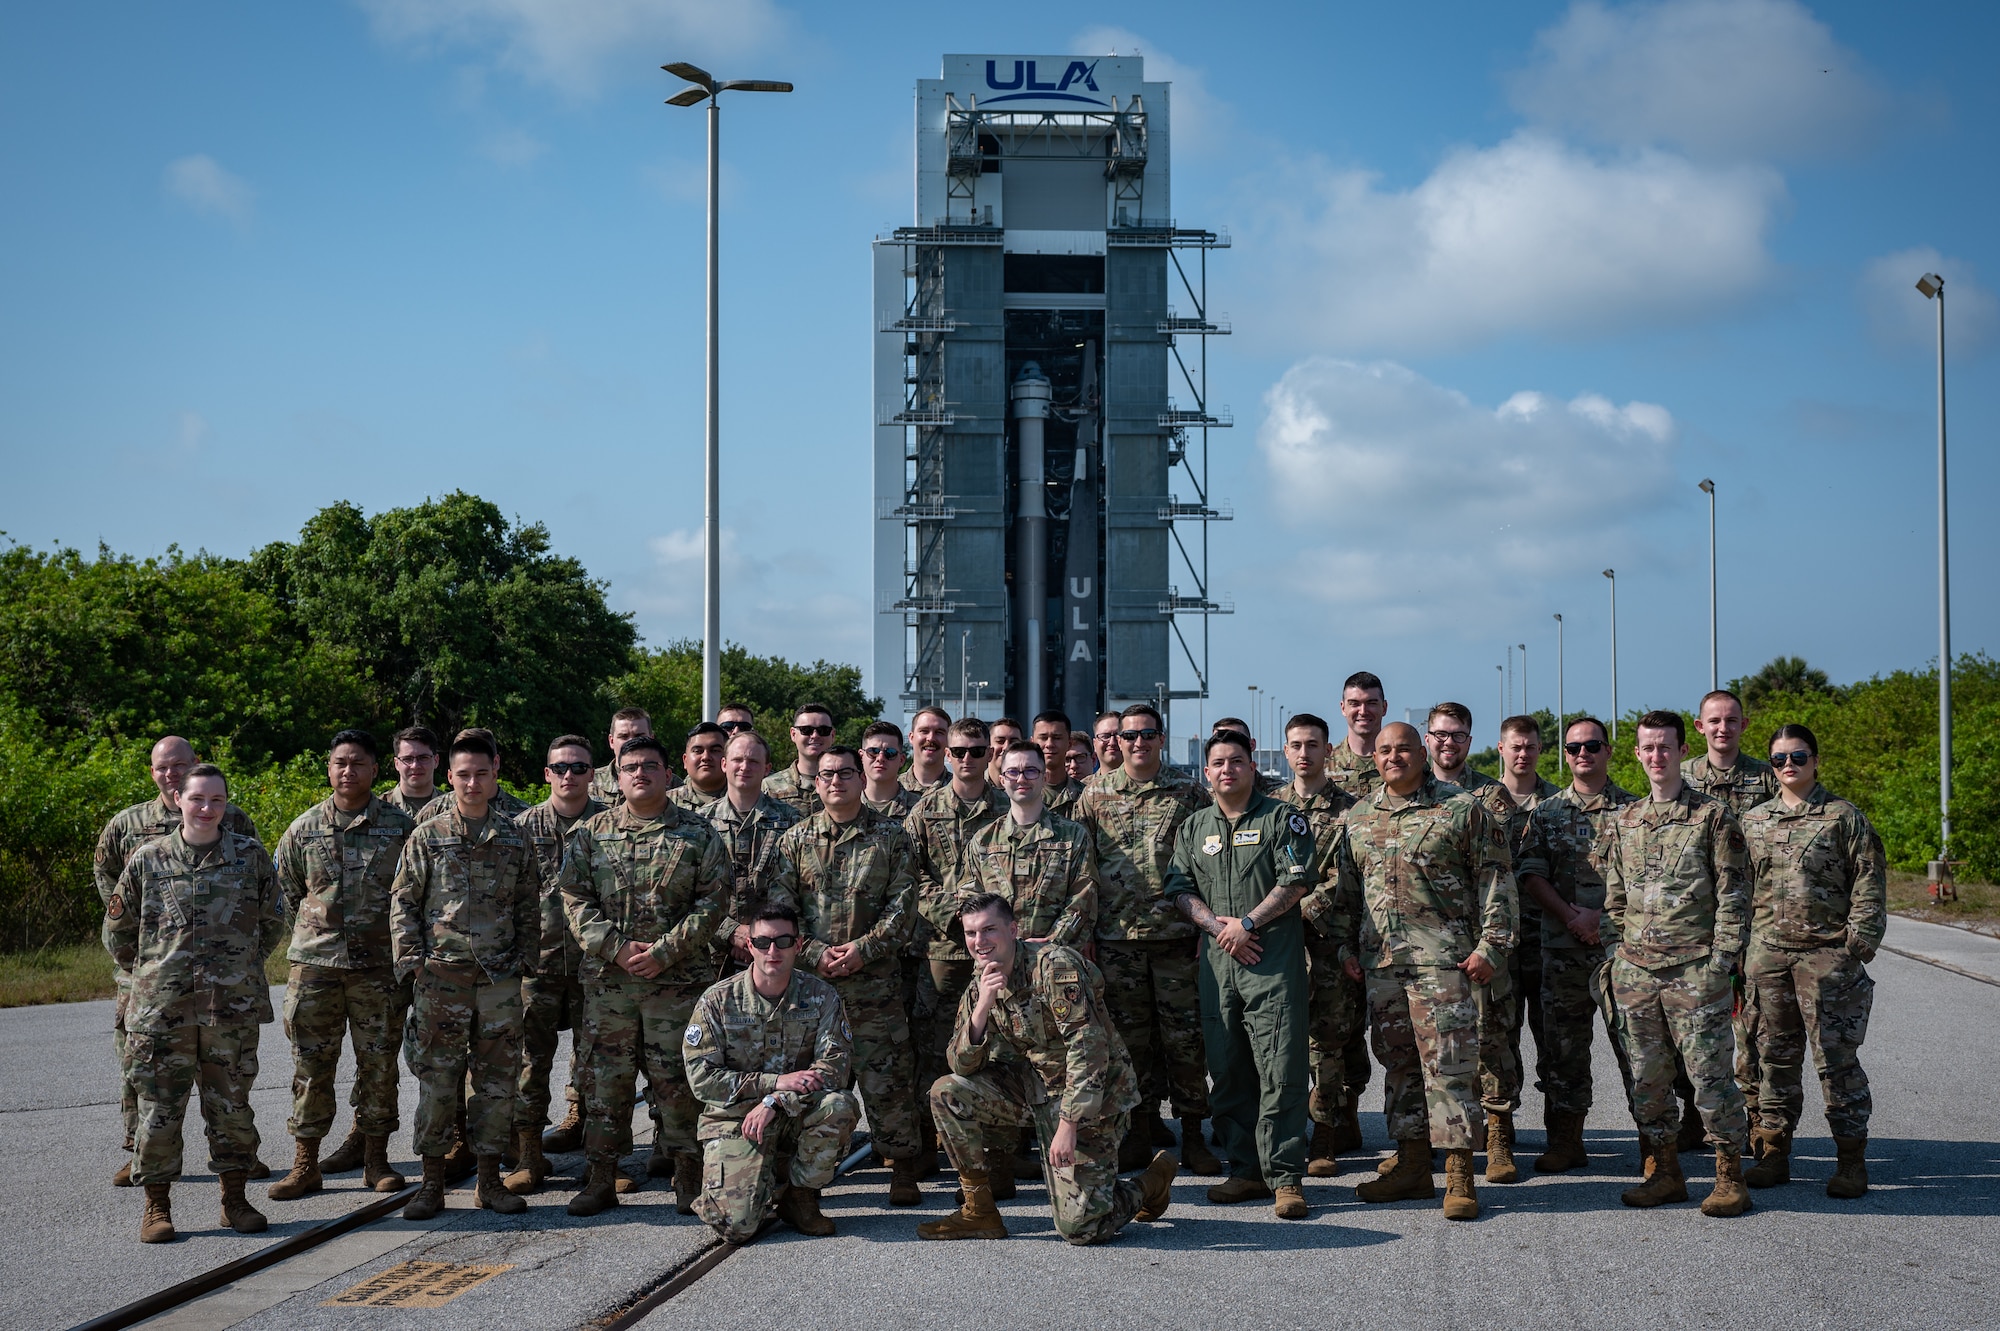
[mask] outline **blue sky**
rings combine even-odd
[[[1529,644],[1531,705],[1553,705],[1554,612],[1565,614],[1570,706],[1609,706],[1605,566],[1620,570],[1620,705],[1690,704],[1707,685],[1706,475],[1720,486],[1722,675],[1797,653],[1844,681],[1936,656],[1934,366],[1919,273],[1940,267],[1950,303],[1955,648],[2000,650],[1995,451],[1997,24],[1991,6],[1790,3],[1150,5],[1133,31],[1130,6],[786,6],[763,0],[362,0],[361,4],[10,6],[0,21],[0,451],[0,529],[20,543],[247,553],[339,498],[379,510],[462,486],[552,530],[656,643],[699,632],[703,117],[660,105],[677,86],[656,66],[687,57],[729,76],[792,79],[794,95],[735,98],[724,118],[725,635],[758,651],[868,662],[870,237],[911,219],[912,87],[948,52],[1143,52],[1150,77],[1173,79],[1175,214],[1234,234],[1210,281],[1237,334],[1216,344],[1210,379],[1237,426],[1215,437],[1214,490],[1237,514],[1215,532],[1214,586],[1238,611],[1217,621],[1210,719],[1258,685],[1292,709],[1329,710],[1349,670],[1376,669],[1398,708],[1459,696],[1490,734],[1504,643]]]

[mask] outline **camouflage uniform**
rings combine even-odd
[[[1023,827],[1008,813],[980,828],[967,845],[954,910],[972,895],[989,892],[1005,897],[1013,907],[1022,938],[1080,948],[1088,945],[1096,924],[1098,896],[1097,869],[1093,838],[1083,825],[1045,810],[1037,822]]]
[[[1546,1056],[1541,1087],[1550,1112],[1586,1116],[1594,1101],[1591,1056],[1594,1018],[1601,1016],[1630,1096],[1630,1072],[1613,1007],[1593,997],[1607,992],[1603,971],[1616,944],[1609,921],[1600,918],[1598,947],[1584,944],[1557,915],[1545,913],[1542,918],[1542,1000]],[[1602,911],[1604,898],[1602,862],[1611,845],[1610,829],[1618,811],[1635,798],[1609,781],[1596,795],[1586,795],[1571,786],[1540,802],[1532,813],[1516,866],[1517,879],[1533,874],[1549,882],[1559,898],[1582,909]]]
[[[321,1139],[331,1132],[343,1035],[351,1036],[357,1071],[350,1096],[356,1128],[366,1136],[386,1137],[399,1127],[397,1054],[410,1001],[410,985],[396,975],[391,954],[390,900],[400,856],[413,825],[409,817],[383,799],[371,796],[366,807],[351,814],[340,810],[330,797],[298,817],[281,837],[273,860],[287,908],[294,919],[284,1011],[285,1032],[294,1049],[293,1104],[288,1130],[296,1138]]]
[[[1768,1134],[1793,1131],[1803,1106],[1802,1070],[1808,1039],[1819,1074],[1829,1127],[1836,1137],[1866,1137],[1873,1100],[1858,1058],[1872,1006],[1873,983],[1864,966],[1876,954],[1886,927],[1886,865],[1881,840],[1859,809],[1816,784],[1799,806],[1788,807],[1780,796],[1760,805],[1741,820],[1754,882],[1746,981],[1758,996],[1762,1085],[1758,1101],[1762,1130]]]
[[[801,774],[795,764],[767,778],[762,787],[764,795],[791,806],[803,820],[822,810],[824,806],[817,791],[815,779],[811,775]]]
[[[917,778],[914,766],[904,767],[898,778],[898,783],[905,789],[911,791],[920,796],[941,785],[949,784],[951,777],[948,767],[935,782],[926,783]]]
[[[992,1009],[982,1043],[971,1043],[968,1029],[979,992],[974,986],[961,996],[949,1058],[950,1072],[933,1083],[928,1096],[947,1152],[958,1170],[986,1170],[988,1147],[1011,1154],[1021,1128],[1033,1123],[1041,1142],[1044,1173],[1058,1233],[1074,1245],[1101,1243],[1114,1237],[1141,1208],[1140,1184],[1117,1176],[1117,1152],[1140,1094],[1130,1057],[1106,1010],[1104,978],[1077,951],[1063,945],[1019,945],[1008,983]],[[1059,1170],[1046,1164],[1049,1146],[1062,1120],[1076,1125],[1075,1164]]]
[[[728,899],[732,879],[727,844],[709,821],[668,804],[654,818],[639,817],[623,802],[578,825],[569,836],[561,882],[564,910],[581,951],[585,1036],[590,1052],[586,1154],[592,1163],[615,1162],[623,1152],[639,1072],[643,1070],[657,1127],[656,1150],[694,1154],[697,1111],[684,1074],[682,1047],[689,1014],[713,972],[712,944]],[[652,979],[637,978],[616,963],[618,953],[628,941],[645,945],[665,969]]]
[[[502,788],[497,787],[489,802],[489,815],[498,814],[510,819],[517,819],[531,807],[523,800]],[[454,795],[449,787],[439,787],[439,797],[429,802],[415,818],[418,825],[442,816],[456,807]]]
[[[971,804],[959,798],[948,781],[925,792],[903,823],[916,848],[919,911],[924,926],[917,932],[927,936],[927,971],[921,978],[910,1011],[918,1053],[918,1086],[925,1086],[946,1072],[948,1050],[952,1036],[951,1017],[974,972],[956,913],[960,885],[968,880],[967,851],[975,835],[1008,813],[1008,800],[990,783]]]
[[[1779,796],[1781,788],[1771,765],[1739,751],[1735,764],[1725,769],[1714,765],[1706,753],[1681,765],[1684,782],[1728,806],[1740,823],[1753,808]],[[1758,1064],[1759,999],[1756,987],[1746,978],[1738,991],[1734,1025],[1736,1049],[1735,1076],[1753,1126],[1757,1122],[1761,1076]]]
[[[1072,820],[1076,819],[1075,807],[1085,788],[1082,781],[1070,780],[1060,786],[1050,786],[1045,793],[1044,805],[1047,812]]]
[[[1305,926],[1297,904],[1254,929],[1262,956],[1248,966],[1209,941],[1199,975],[1201,1015],[1215,1134],[1234,1178],[1260,1180],[1272,1187],[1299,1186],[1306,1166],[1309,1076],[1305,1002],[1308,990]],[[1242,813],[1232,820],[1216,803],[1195,812],[1180,827],[1163,887],[1169,901],[1193,895],[1221,917],[1235,918],[1251,913],[1276,889],[1306,889],[1319,882],[1320,859],[1308,818],[1289,804],[1255,793]]]
[[[583,1045],[583,994],[579,973],[581,954],[564,913],[559,879],[568,835],[577,823],[601,813],[605,807],[589,797],[577,818],[564,817],[549,800],[532,807],[516,821],[531,841],[539,865],[541,933],[537,965],[522,981],[522,1057],[514,1119],[516,1129],[531,1128],[538,1131],[547,1124],[551,1098],[550,1078],[561,1031],[573,1032],[570,1081],[565,1098],[580,1107],[584,1102],[589,1053]]]
[[[1315,926],[1305,932],[1309,969],[1308,1034],[1314,1086],[1307,1105],[1313,1122],[1336,1126],[1345,1107],[1356,1101],[1369,1082],[1370,1066],[1366,1051],[1367,1019],[1365,992],[1361,983],[1349,979],[1337,960],[1335,942]],[[1292,782],[1282,785],[1272,794],[1306,815],[1323,874],[1336,864],[1334,851],[1342,829],[1341,816],[1355,799],[1329,781],[1316,794],[1302,797]]]
[[[110,820],[100,834],[94,853],[93,878],[102,906],[107,907],[131,852],[152,839],[165,836],[181,825],[179,811],[168,809],[162,796],[124,808]],[[120,1104],[127,1150],[131,1148],[136,1128],[137,1097],[127,1045],[125,1015],[131,983],[129,967],[114,966],[115,1003],[113,1032],[114,1052],[120,1071]],[[223,830],[256,839],[257,834],[253,821],[232,803],[226,807]],[[100,936],[109,947],[108,920]]]
[[[913,1043],[902,988],[900,958],[914,924],[916,912],[915,847],[900,823],[862,810],[851,822],[838,823],[824,809],[783,834],[770,886],[771,899],[796,902],[804,935],[798,965],[817,971],[829,946],[859,941],[862,969],[832,980],[845,1008],[852,1034],[854,1076],[877,1150],[889,1160],[914,1159],[921,1149]]]
[[[405,815],[413,824],[435,809],[441,801],[449,802],[450,790],[442,785],[436,785],[428,796],[418,798],[406,795],[398,784],[379,794],[378,798]]]
[[[723,917],[716,930],[713,948],[717,977],[725,976],[736,968],[733,950],[734,933],[739,926],[747,926],[768,901],[769,881],[779,861],[778,846],[782,834],[799,822],[799,814],[790,806],[762,795],[748,812],[739,812],[726,796],[706,806],[701,813],[724,839],[733,879],[726,895]]]
[[[1398,798],[1383,785],[1348,811],[1329,920],[1343,959],[1356,955],[1365,971],[1377,1057],[1386,1070],[1385,1101],[1388,1131],[1397,1142],[1424,1140],[1446,1150],[1472,1149],[1481,1136],[1478,987],[1458,965],[1477,953],[1500,972],[1515,941],[1518,924],[1516,885],[1502,827],[1479,801],[1428,775],[1410,796]]]
[[[864,796],[863,805],[871,813],[901,822],[913,808],[921,797],[922,793],[899,785],[894,795],[886,800],[873,800]]]
[[[1345,739],[1334,745],[1327,764],[1328,775],[1333,782],[1356,800],[1362,799],[1382,786],[1382,779],[1372,756],[1363,756],[1354,752]]]
[[[249,1097],[258,1069],[259,1026],[274,1019],[263,962],[284,935],[284,904],[270,858],[256,838],[224,829],[218,842],[192,848],[177,829],[136,849],[125,863],[107,905],[106,942],[115,962],[129,977],[124,1013],[131,1075],[138,1101],[132,1181],[136,1184],[171,1183],[182,1173],[183,1129],[188,1097],[198,1083],[213,1172],[248,1171],[256,1161],[259,1141]]]
[[[595,769],[588,793],[588,797],[607,808],[614,807],[623,802],[624,796],[618,784],[616,766],[618,755],[614,754],[609,762]],[[681,787],[681,780],[669,765],[663,775],[670,795]]]
[[[669,802],[692,813],[705,814],[715,803],[724,799],[727,793],[726,783],[712,793],[703,791],[691,781],[673,787],[668,794]],[[602,807],[609,807],[608,802]]]
[[[510,817],[491,810],[476,828],[461,815],[454,800],[411,831],[395,877],[391,910],[394,962],[398,979],[415,981],[405,1040],[405,1059],[420,1086],[412,1143],[420,1156],[446,1156],[457,1140],[456,1117],[464,1088],[468,1143],[479,1156],[500,1156],[512,1137],[521,1058],[523,976],[536,970],[541,940],[541,868],[528,833]]]
[[[1210,1114],[1200,996],[1199,955],[1201,934],[1165,894],[1165,881],[1182,823],[1211,802],[1208,793],[1188,776],[1163,766],[1150,781],[1138,782],[1126,766],[1089,785],[1077,805],[1077,816],[1095,836],[1099,870],[1098,961],[1105,979],[1105,1008],[1131,1056],[1145,1104],[1170,1097],[1175,1117],[1204,1118]]]
[[[731,1243],[747,1243],[759,1230],[776,1184],[820,1190],[833,1180],[859,1112],[846,1089],[850,1076],[851,1032],[835,987],[803,969],[795,969],[787,992],[776,1002],[756,993],[750,972],[744,971],[707,989],[698,1001],[687,1028],[685,1062],[690,1087],[703,1106],[697,1134],[704,1151],[702,1186],[694,1212]],[[742,1136],[741,1121],[768,1096],[775,1097],[778,1113],[758,1144]],[[822,1073],[828,1089],[817,1092],[779,1091],[778,1076],[809,1069]]]
[[[1744,1100],[1732,1076],[1731,970],[1743,956],[1748,896],[1747,852],[1740,826],[1728,807],[1685,784],[1672,801],[1636,800],[1620,809],[1610,830],[1614,843],[1604,857],[1605,919],[1619,942],[1611,968],[1611,986],[1623,1025],[1634,1079],[1635,1114],[1642,1138],[1657,1148],[1676,1140],[1681,1112],[1672,1091],[1676,1051],[1689,1074],[1710,1145],[1741,1153],[1747,1136]]]

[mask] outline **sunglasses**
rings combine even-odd
[[[898,748],[883,746],[871,746],[860,750],[864,755],[878,760],[893,759],[901,756],[902,750]]]
[[[553,762],[546,765],[549,772],[557,777],[589,775],[594,769],[591,763],[571,761],[569,762]]]
[[[748,941],[751,948],[761,952],[775,948],[781,951],[791,949],[799,941],[796,934],[786,934],[763,936],[752,935]]]
[[[983,758],[989,753],[989,746],[955,746],[947,749],[951,756],[960,760]]]
[[[1160,737],[1161,731],[1156,728],[1149,727],[1140,729],[1123,729],[1118,732],[1118,738],[1124,741],[1133,742],[1152,740]]]
[[[754,729],[754,722],[743,720],[734,720],[732,721],[718,723],[724,730],[732,733]]]
[[[1774,768],[1793,767],[1805,767],[1815,757],[1809,750],[1802,749],[1786,752],[1773,752],[1769,761]]]
[[[1606,742],[1598,739],[1583,741],[1567,742],[1562,746],[1567,754],[1574,755],[1585,753],[1596,754],[1607,747]]]
[[[833,735],[835,728],[831,725],[799,725],[795,724],[792,728],[795,733],[802,736],[829,737]]]

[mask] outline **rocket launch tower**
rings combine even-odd
[[[1207,432],[1231,421],[1208,405],[1206,339],[1230,330],[1209,312],[1205,262],[1228,236],[1175,224],[1169,187],[1169,84],[1144,81],[1142,57],[947,55],[940,76],[916,84],[916,222],[875,240],[875,690],[899,696],[906,714],[927,703],[989,717],[1061,707],[1081,729],[1101,709],[1208,696],[1208,617],[1231,609],[1209,594],[1207,524],[1229,517],[1209,500]]]

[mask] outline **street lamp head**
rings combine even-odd
[[[731,80],[720,85],[719,90],[784,93],[794,91],[794,85],[788,82],[761,80]]]
[[[1563,621],[1563,615],[1560,613],[1553,614],[1553,618],[1559,623]]]
[[[1602,571],[1602,576],[1615,581],[1615,571],[1608,568]]]
[[[675,62],[661,66],[662,69],[688,82],[698,85],[710,92],[716,91],[715,79],[706,71],[697,66],[684,62]]]
[[[1698,485],[1698,489],[1712,496],[1715,494],[1715,484],[1712,479],[1703,479]]]
[[[1944,280],[1940,275],[1933,273],[1927,273],[1920,278],[1916,284],[1917,289],[1927,298],[1935,298],[1941,295],[1944,285]]]
[[[679,107],[687,107],[709,100],[711,96],[711,92],[700,87],[691,87],[671,98],[667,99],[666,104]]]
[[[1527,649],[1525,643],[1516,644],[1518,650],[1525,652]]]

